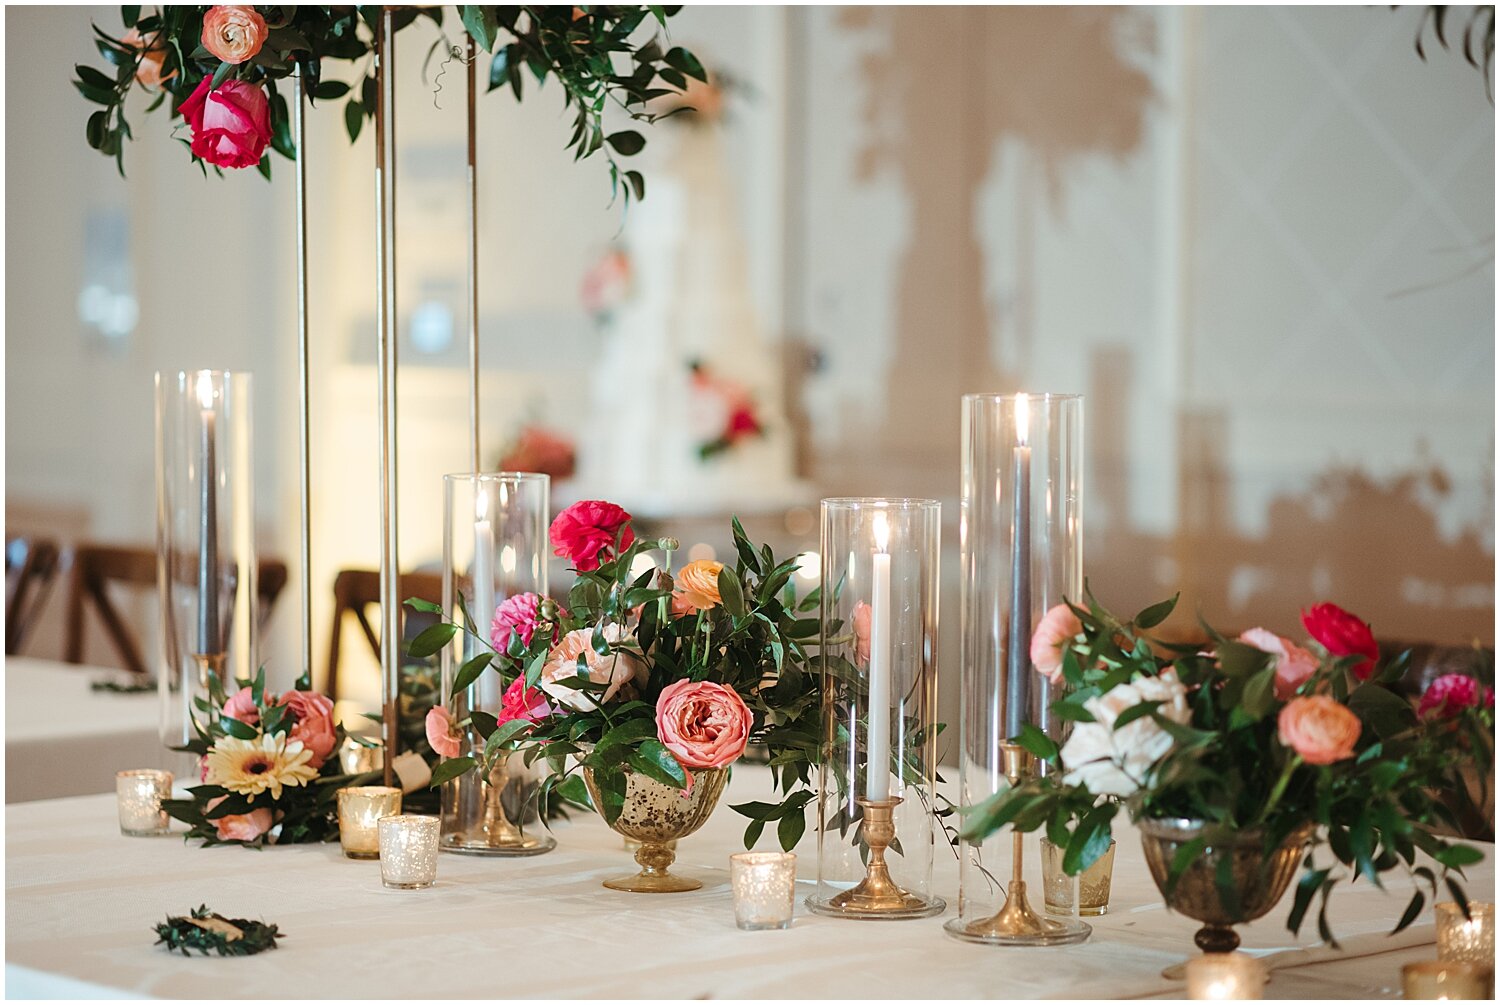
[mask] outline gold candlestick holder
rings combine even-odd
[[[477,793],[470,792],[468,797],[482,800],[480,819],[466,828],[457,825],[458,813],[451,807],[446,811],[451,829],[445,829],[440,844],[442,851],[463,854],[503,856],[525,856],[542,854],[556,847],[556,841],[549,834],[526,831],[521,825],[528,812],[527,801],[535,797],[535,786],[522,777],[513,776],[509,769],[509,758],[502,755]],[[482,784],[476,779],[462,779],[462,784],[473,786]],[[540,827],[540,806],[536,815]]]
[[[855,800],[861,808],[863,836],[869,851],[866,875],[857,885],[824,901],[809,898],[806,905],[816,913],[832,916],[873,920],[919,918],[941,913],[945,906],[941,899],[928,899],[909,893],[892,879],[886,860],[886,851],[896,836],[894,812],[903,799],[871,800],[860,798]]]
[[[1013,829],[1011,880],[1006,890],[1006,898],[1000,909],[990,917],[966,923],[956,918],[944,927],[951,934],[963,940],[999,945],[1041,946],[1074,944],[1086,940],[1091,932],[1091,926],[1072,918],[1047,918],[1035,911],[1029,902],[1024,874],[1024,834]],[[1034,757],[1017,743],[1005,742],[1000,745],[1006,778],[1014,788],[1036,771]]]

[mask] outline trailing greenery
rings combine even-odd
[[[277,948],[277,939],[283,937],[276,926],[245,919],[230,919],[211,911],[205,906],[200,906],[186,917],[169,916],[166,922],[156,925],[157,945],[166,944],[168,951],[178,951],[189,957],[193,949],[206,956],[213,952],[221,956],[245,956]]]

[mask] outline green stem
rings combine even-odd
[[[1256,820],[1256,824],[1261,824],[1266,820],[1284,793],[1296,768],[1302,764],[1302,756],[1294,754],[1287,763],[1276,783],[1265,805]]]

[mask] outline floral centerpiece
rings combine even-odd
[[[1171,613],[1176,597],[1123,621],[1088,598],[1087,608],[1060,604],[1041,619],[1032,642],[1033,664],[1064,690],[1051,710],[1073,728],[1061,746],[1029,724],[1018,740],[1051,769],[968,810],[964,832],[978,839],[1008,824],[1024,832],[1044,828],[1051,842],[1065,848],[1064,869],[1073,875],[1090,866],[1109,846],[1112,820],[1123,806],[1141,830],[1148,861],[1171,906],[1209,924],[1198,939],[1204,949],[1233,948],[1231,924],[1254,919],[1275,905],[1300,866],[1301,876],[1286,927],[1296,933],[1316,899],[1319,934],[1333,942],[1325,911],[1330,893],[1342,882],[1381,882],[1381,874],[1399,868],[1421,881],[1396,929],[1409,926],[1442,883],[1461,904],[1467,900],[1452,873],[1483,859],[1479,850],[1438,833],[1458,825],[1439,792],[1467,793],[1462,774],[1466,764],[1486,773],[1493,760],[1493,693],[1467,677],[1444,677],[1433,683],[1416,708],[1389,688],[1408,667],[1406,653],[1384,663],[1367,624],[1333,604],[1317,604],[1301,616],[1313,641],[1306,646],[1258,627],[1231,639],[1211,630],[1207,646],[1170,645],[1147,634]]]

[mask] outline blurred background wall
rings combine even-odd
[[[964,391],[1077,391],[1087,395],[1086,571],[1101,600],[1129,611],[1180,588],[1185,601],[1169,627],[1191,632],[1198,614],[1230,629],[1259,624],[1294,635],[1298,608],[1330,598],[1368,618],[1382,638],[1494,641],[1494,110],[1479,72],[1430,42],[1425,63],[1413,50],[1420,10],[1372,8],[686,8],[672,36],[737,81],[721,128],[751,299],[782,376],[807,506],[761,516],[753,529],[789,551],[816,548],[815,499],[830,494],[928,495],[945,503],[945,699],[956,685],[958,398]],[[289,682],[297,663],[295,321],[291,168],[278,157],[270,184],[253,172],[203,179],[160,114],[135,115],[124,180],[83,142],[87,106],[69,84],[68,64],[93,60],[88,21],[118,30],[116,8],[6,9],[6,527],[150,545],[154,534],[152,372],[211,366],[255,372],[261,549],[294,565],[264,650],[275,677]],[[485,456],[493,460],[528,420],[573,434],[586,453],[590,390],[605,339],[579,296],[585,274],[631,225],[610,202],[605,165],[572,162],[559,91],[515,103],[505,90],[483,98],[480,129]],[[421,62],[437,32],[421,24],[400,36],[401,542],[407,566],[441,561],[441,473],[466,468],[462,67]],[[351,148],[335,103],[310,117],[314,417],[313,574],[316,661],[326,652],[335,570],[378,563],[372,148],[368,129]],[[346,691],[367,702],[379,691],[374,665],[351,643]],[[669,172],[677,142],[669,122],[653,132],[644,170]],[[60,600],[27,652],[60,653]],[[724,520],[690,525],[688,540],[725,550]]]

